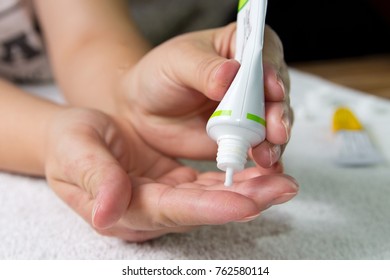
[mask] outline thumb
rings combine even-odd
[[[220,101],[226,92],[238,71],[240,65],[238,61],[221,56],[215,45],[212,41],[212,36],[201,36],[206,34],[204,33],[198,33],[201,38],[195,38],[199,41],[189,40],[182,44],[182,48],[180,53],[175,53],[174,61],[181,61],[180,64],[174,63],[172,64],[177,66],[170,70],[174,72],[174,75],[178,80],[182,82],[182,86],[194,89],[202,93],[211,100]],[[203,40],[203,45],[198,42]],[[185,35],[182,39],[186,39]]]
[[[193,87],[193,88],[202,93],[207,97],[215,101],[220,101],[223,97],[237,73],[240,66],[239,62],[233,59],[228,59],[214,55],[204,55],[204,57],[196,60],[191,63],[193,68],[188,71],[183,71],[182,75],[189,75],[183,79],[187,81],[187,86]]]
[[[86,218],[90,220],[92,218],[92,225],[96,228],[100,229],[109,228],[121,218],[127,209],[131,198],[131,182],[128,174],[104,144],[97,142],[90,142],[85,145],[80,145],[82,152],[77,160],[73,160],[74,163],[70,177],[68,180],[79,188],[84,194],[89,196],[89,200],[93,203],[92,214],[91,218],[91,208],[86,205],[81,205],[78,207],[84,207],[83,211]]]
[[[118,133],[118,128],[109,122],[101,121],[104,125],[91,126],[92,131],[86,132],[82,130],[77,136],[79,141],[73,141],[73,148],[77,157],[68,158],[73,164],[73,171],[70,180],[89,196],[93,204],[92,213],[92,224],[95,228],[102,229],[111,227],[114,224],[123,216],[129,205],[131,198],[131,182],[129,176],[124,168],[118,160],[122,156],[124,151],[117,148],[124,145],[122,137],[115,137],[111,140],[106,139],[107,135]],[[91,209],[89,209],[89,215],[91,215]]]
[[[239,62],[233,59],[227,59],[220,57],[214,56],[216,57],[208,57],[209,62],[201,61],[197,61],[198,65],[195,64],[196,69],[194,70],[196,74],[195,77],[197,78],[191,80],[194,87],[199,91],[212,100],[217,101],[221,100],[231,84],[234,78],[237,73],[240,66]]]
[[[67,153],[61,157],[55,156],[46,169],[46,173],[49,184],[55,193],[67,203],[73,210],[98,229],[109,228],[114,224],[123,216],[129,205],[131,197],[131,184],[129,176],[104,145],[97,143],[74,141],[72,152]]]
[[[111,227],[114,224],[123,216],[129,205],[131,197],[131,183],[128,175],[117,162],[107,162],[100,168],[93,171],[92,176],[97,179],[92,179],[90,185],[86,187],[97,190],[96,196],[92,212],[92,225],[96,228],[102,229]]]
[[[48,130],[47,147],[45,169],[46,176],[53,190],[74,210],[86,220],[98,228],[107,228],[117,222],[127,209],[131,198],[131,184],[130,179],[124,167],[127,160],[126,151],[121,147],[125,147],[124,137],[120,137],[119,130],[107,116],[96,111],[81,109],[70,109],[64,111],[56,116]]]

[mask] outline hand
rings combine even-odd
[[[238,62],[233,59],[235,48],[235,23],[222,28],[186,34],[175,38],[157,47],[150,52],[128,73],[124,86],[124,98],[120,102],[120,110],[133,125],[141,136],[149,145],[166,154],[175,157],[183,157],[199,159],[215,158],[216,150],[216,144],[206,134],[205,127],[208,119],[214,110],[217,104],[223,97],[240,66]],[[292,111],[289,104],[289,79],[286,65],[283,59],[283,51],[281,42],[275,33],[268,26],[265,31],[264,62],[265,106],[267,125],[267,140],[252,149],[252,156],[260,166],[268,168],[274,165],[279,159],[289,139],[292,120]]]
[[[223,185],[224,174],[211,172],[200,174],[188,167],[183,166],[173,159],[157,152],[142,141],[127,120],[115,119],[97,111],[84,109],[67,109],[54,117],[49,127],[46,148],[45,170],[49,184],[62,199],[101,234],[114,236],[131,241],[144,241],[167,233],[188,231],[196,226],[228,223],[234,221],[246,221],[254,218],[262,211],[272,205],[285,202],[296,194],[297,186],[294,180],[286,175],[267,173],[262,173],[256,168],[247,169],[237,175],[235,187],[227,189]]]

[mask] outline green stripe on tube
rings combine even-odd
[[[214,117],[223,116],[231,116],[232,112],[232,110],[219,110],[217,111],[216,111],[212,114],[210,118]]]
[[[247,113],[247,119],[254,121],[261,124],[261,125],[266,126],[266,121],[262,118],[259,116],[253,114]]]
[[[248,0],[240,0],[238,4],[238,12],[250,1]]]

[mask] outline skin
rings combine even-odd
[[[126,76],[126,90],[118,104],[119,110],[126,118],[130,120],[147,143],[169,155],[177,157],[186,157],[199,159],[214,158],[216,153],[216,144],[205,134],[205,127],[208,119],[219,102],[223,97],[239,68],[239,63],[233,59],[234,51],[235,23],[223,28],[187,34],[173,39],[149,52]],[[267,140],[253,149],[252,154],[256,162],[262,166],[268,168],[278,161],[285,146],[289,140],[291,127],[292,111],[289,105],[288,94],[284,88],[284,84],[289,87],[288,77],[285,64],[280,56],[282,49],[275,33],[268,27],[266,35],[267,40],[265,46],[265,90],[267,129]],[[178,65],[175,61],[182,61]],[[155,141],[157,136],[160,141]]]
[[[71,104],[99,109],[110,114],[119,114],[133,123],[146,142],[156,146],[156,138],[160,139],[157,144],[162,143],[157,148],[171,155],[195,158],[214,158],[216,146],[205,134],[204,125],[216,105],[222,98],[238,70],[239,64],[232,59],[235,51],[235,24],[217,29],[192,33],[177,37],[151,50],[149,45],[139,33],[128,15],[126,1],[82,0],[59,0],[54,3],[40,0],[35,1],[46,36],[57,79],[65,95]],[[268,26],[265,31],[264,60],[264,71],[267,129],[267,140],[253,150],[254,159],[263,167],[269,167],[278,161],[290,136],[292,121],[292,112],[289,102],[289,79],[286,65],[283,58],[283,47],[276,33]],[[72,21],[57,21],[68,11],[73,14]],[[176,151],[165,151],[173,146]],[[169,145],[163,139],[168,139]]]
[[[205,133],[205,123],[216,105],[222,98],[239,68],[239,64],[234,59],[235,25],[178,36],[152,49],[139,33],[125,11],[125,1],[81,0],[68,0],[48,1],[38,0],[34,3],[44,30],[57,80],[68,101],[69,106],[60,106],[31,96],[7,82],[0,81],[0,109],[4,117],[0,123],[0,169],[14,172],[44,176],[57,195],[101,234],[118,237],[130,241],[144,241],[172,232],[184,232],[202,225],[217,225],[235,221],[247,221],[253,219],[270,206],[286,202],[298,192],[298,185],[292,177],[285,175],[279,159],[290,136],[292,117],[288,96],[289,82],[281,44],[276,34],[268,27],[265,34],[264,67],[267,131],[267,140],[251,150],[251,156],[258,165],[235,175],[233,188],[223,187],[224,174],[219,172],[199,172],[178,162],[176,158],[209,159],[215,157],[216,145]],[[63,19],[63,15],[71,12],[72,20]]]
[[[126,121],[108,119],[106,115],[93,111],[78,110],[70,115],[66,112],[58,117],[59,122],[52,128],[51,134],[53,146],[48,147],[50,151],[46,166],[46,173],[53,190],[101,234],[118,237],[131,241],[143,241],[173,232],[184,232],[201,225],[216,225],[236,221],[249,221],[271,206],[291,199],[297,192],[297,185],[292,178],[270,169],[266,173],[258,168],[249,168],[237,175],[235,185],[228,189],[223,186],[224,174],[217,172],[200,173],[193,169],[182,165],[174,159],[158,152],[145,143],[129,125]],[[66,147],[68,141],[75,142],[72,154],[58,147]],[[66,136],[60,136],[65,127]]]

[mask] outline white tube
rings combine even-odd
[[[237,22],[236,47],[236,58],[241,64],[240,68],[230,87],[217,108],[208,121],[206,129],[209,136],[216,141],[218,145],[217,162],[217,167],[226,172],[225,186],[233,185],[233,173],[244,169],[247,159],[248,149],[262,142],[265,138],[264,88],[263,81],[262,54],[267,0],[240,0],[238,9]]]

